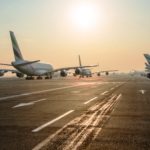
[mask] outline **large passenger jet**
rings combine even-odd
[[[150,55],[148,54],[144,54],[145,59],[146,57],[147,63],[145,63],[145,70],[147,73],[146,74],[147,78],[150,78]]]
[[[115,72],[119,70],[107,70],[103,71],[93,72],[89,69],[87,68],[89,67],[83,68],[82,65],[80,55],[78,56],[79,58],[79,68],[76,69],[74,75],[74,76],[81,75],[79,76],[84,78],[85,77],[92,77],[93,74],[97,74],[97,76],[101,76],[101,73],[106,73],[104,74],[109,75],[110,72]],[[93,66],[96,67],[100,65],[98,65]]]
[[[14,53],[15,61],[11,62],[11,64],[0,64],[3,65],[10,65],[14,67],[19,72],[26,75],[26,79],[30,80],[34,79],[35,76],[37,76],[37,79],[42,79],[43,75],[45,78],[46,79],[51,79],[53,76],[54,72],[60,71],[60,76],[64,77],[67,76],[67,70],[71,69],[75,69],[75,73],[79,71],[82,67],[82,69],[86,67],[94,67],[98,65],[87,66],[83,66],[79,67],[78,66],[72,67],[66,67],[62,68],[54,69],[52,65],[47,63],[40,63],[40,60],[30,61],[24,59],[19,47],[17,41],[13,32],[11,31],[10,30],[10,34],[12,45],[13,51]]]
[[[80,55],[78,56],[79,62],[79,67],[76,69],[74,74],[72,75],[77,76],[78,75],[83,78],[86,77],[92,77],[92,73],[90,69],[87,68],[90,66],[88,66],[85,68],[83,68],[81,61]],[[96,67],[99,65],[96,65],[92,67]]]

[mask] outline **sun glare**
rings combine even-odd
[[[96,26],[96,25],[98,21],[99,16],[99,12],[96,6],[92,5],[88,3],[89,4],[82,4],[73,8],[72,11],[71,15],[72,23],[77,26],[83,29],[88,29],[93,27]]]

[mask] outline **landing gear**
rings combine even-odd
[[[46,76],[45,79],[52,79],[52,75],[48,76]]]
[[[42,78],[43,77],[39,76],[38,75],[37,80],[42,80]]]
[[[50,79],[50,77],[46,76],[45,79]]]
[[[73,76],[76,77],[77,76],[74,72]]]
[[[101,76],[101,74],[99,73],[97,73],[97,76]]]
[[[24,79],[29,80],[34,80],[34,77],[30,76],[28,76]]]
[[[34,81],[34,77],[30,77],[32,81],[33,79]]]
[[[84,78],[84,75],[80,75],[79,78]]]
[[[24,79],[29,80],[33,80],[36,79],[32,76],[28,76]],[[36,78],[37,80],[41,80],[44,79],[40,76],[37,76]],[[46,76],[45,79],[52,79],[52,76]]]
[[[29,80],[29,76],[28,76],[24,79]]]

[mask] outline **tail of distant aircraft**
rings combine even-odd
[[[78,56],[79,58],[79,66],[82,67],[82,65],[80,55]]]
[[[148,54],[144,54],[144,56],[146,59],[148,63],[149,65],[150,63],[150,55]]]
[[[13,32],[11,31],[10,30],[10,35],[13,49],[14,55],[16,61],[24,60],[19,47],[17,41]]]
[[[149,66],[146,62],[145,65],[147,68]]]

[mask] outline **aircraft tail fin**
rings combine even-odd
[[[17,41],[13,32],[11,31],[10,30],[10,34],[12,45],[13,50],[15,59],[17,61],[24,60],[19,47]]]
[[[144,56],[146,59],[148,63],[149,65],[150,63],[150,55],[148,54],[144,54]]]
[[[146,62],[145,65],[146,67],[149,66]]]
[[[79,66],[82,67],[82,65],[80,55],[78,56],[79,60]]]

